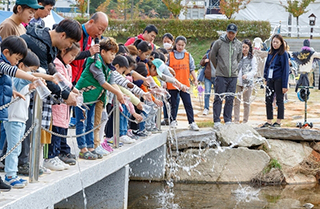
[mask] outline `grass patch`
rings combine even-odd
[[[209,127],[213,127],[214,123],[211,121],[204,121],[200,122],[197,122],[198,127],[200,128]]]
[[[279,162],[275,159],[271,159],[269,163],[265,168],[263,172],[264,174],[269,173],[272,168],[276,168],[281,169],[281,166]]]

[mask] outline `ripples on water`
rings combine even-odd
[[[175,183],[174,188],[168,188],[165,183],[152,183],[131,181],[129,185],[129,198],[128,209],[159,209],[202,208],[213,208],[222,209],[227,208],[256,209],[260,208],[277,209],[302,208],[305,203],[311,203],[314,205],[313,209],[320,209],[320,185],[299,185],[273,186],[257,188],[242,184],[185,184]]]

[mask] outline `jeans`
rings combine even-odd
[[[84,112],[78,107],[75,108],[76,124],[76,135],[78,135],[93,129],[94,120],[95,104],[91,104],[93,105],[88,105],[89,109],[88,111],[87,108]],[[80,149],[85,148],[93,148],[94,146],[94,136],[93,132],[90,132],[90,133],[80,137],[77,137],[78,148]],[[83,115],[86,114],[86,117]]]
[[[214,87],[215,79],[216,78],[211,78],[210,80],[206,78],[205,78],[204,82],[205,86],[205,93],[204,100],[205,106],[204,104],[204,109],[208,109],[209,111],[209,107],[210,95],[212,87]]]
[[[63,138],[65,142],[66,140],[66,138],[61,137],[53,135],[52,136],[51,143],[47,146],[49,146],[48,155],[48,159],[53,158],[57,156],[61,153],[61,143]],[[58,127],[53,125],[52,127],[52,131],[63,135],[67,135],[68,129],[66,128]]]
[[[193,123],[194,121],[194,117],[193,108],[192,106],[190,94],[187,93],[182,91],[174,90],[169,90],[169,92],[171,96],[171,121],[177,120],[176,119],[177,115],[177,111],[178,107],[176,101],[178,93],[179,95],[180,93],[180,98],[182,99],[184,106],[184,107],[186,111],[189,124]]]
[[[266,91],[266,95],[265,99],[266,103],[266,107],[267,119],[273,119],[273,104],[274,94],[276,94],[276,103],[278,107],[277,119],[284,119],[284,103],[283,101],[284,95],[282,91],[282,79],[280,78],[275,80],[273,79],[268,79],[267,84]]]
[[[229,93],[235,93],[236,89],[237,79],[237,77],[223,77],[217,76],[215,82],[215,92],[216,94]],[[234,96],[230,95],[225,97],[225,101],[223,117],[224,117],[224,122],[231,122],[232,120],[232,116],[233,104]],[[222,108],[222,100],[219,95],[216,95],[214,99],[213,109],[214,115],[214,122],[220,122],[220,116]]]
[[[125,117],[129,117],[129,112],[126,106],[127,105],[122,104],[123,111],[124,112],[120,113],[120,131],[119,136],[122,136],[127,134],[128,124],[128,119]]]
[[[9,152],[20,140],[23,136],[25,132],[25,123],[17,122],[4,122],[4,127],[6,132],[7,140],[7,152]],[[18,167],[18,157],[21,151],[21,144],[19,144],[6,158],[5,168],[6,176],[15,176],[17,175]]]

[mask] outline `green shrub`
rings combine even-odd
[[[159,40],[165,33],[169,32],[176,37],[182,35],[188,38],[193,38],[218,39],[218,31],[224,32],[226,28],[229,23],[235,23],[238,27],[238,33],[237,37],[241,40],[245,38],[252,38],[259,37],[263,39],[261,40],[267,39],[270,35],[271,27],[269,22],[265,21],[253,21],[231,20],[199,20],[189,20],[167,19],[158,19],[136,20],[126,20],[128,21],[109,19],[109,26],[106,32],[105,36],[120,37],[124,37],[126,38],[135,36],[143,32],[144,28],[149,24],[154,24],[158,28],[159,32],[157,39]],[[87,18],[76,17],[75,19],[81,23],[87,22]]]
[[[265,173],[269,173],[272,168],[276,168],[280,169],[282,168],[279,162],[275,159],[271,159],[268,165],[265,167],[264,172]]]

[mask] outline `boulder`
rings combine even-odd
[[[281,139],[285,140],[302,141],[320,141],[320,131],[316,130],[305,129],[293,128],[256,128],[255,130],[262,136],[268,139]]]
[[[320,153],[320,142],[318,142],[316,143],[311,147],[317,152]]]
[[[183,149],[194,148],[200,148],[211,147],[215,144],[217,143],[216,140],[216,136],[214,132],[212,131],[201,131],[197,132],[188,130],[177,133],[177,144],[175,141],[172,142],[171,147],[174,150],[176,150],[176,143],[178,146],[179,150]],[[167,137],[170,137],[169,133]]]
[[[217,140],[220,141],[222,146],[243,147],[247,147],[258,146],[264,143],[265,143],[266,139],[260,135],[257,131],[250,126],[246,124],[231,124],[229,125],[225,125],[221,126],[216,129],[215,129],[217,137]]]
[[[269,162],[270,158],[263,150],[251,150],[247,148],[241,147],[232,149],[228,148],[199,150],[188,150],[181,154],[177,163],[178,170],[176,171],[175,175],[178,179],[176,180],[191,182],[206,182],[225,183],[249,182],[252,178],[262,171]]]
[[[271,148],[266,151],[272,159],[276,159],[282,167],[282,172],[285,178],[286,183],[290,184],[309,183],[315,183],[316,179],[314,175],[311,175],[306,172],[300,172],[305,170],[301,164],[309,159],[312,153],[313,149],[306,143],[299,143],[291,141],[283,140],[276,140],[268,139],[269,145],[270,143]]]

